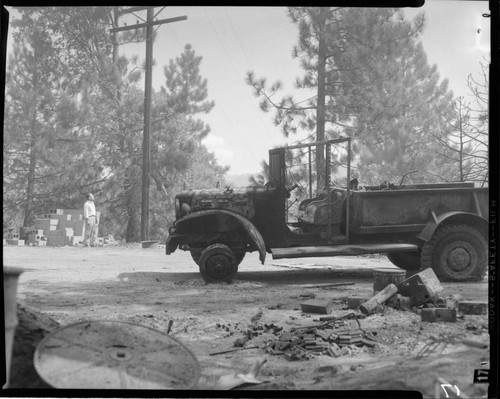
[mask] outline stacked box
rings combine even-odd
[[[48,214],[39,215],[35,221],[34,228],[30,233],[35,235],[28,242],[38,244],[42,241],[35,237],[44,235],[46,238],[46,244],[50,246],[69,245],[76,245],[84,239],[85,235],[85,222],[83,216],[83,209],[51,209]],[[99,219],[101,212],[97,211],[97,221]],[[96,236],[98,235],[96,230]]]
[[[58,222],[61,222],[71,220],[72,215],[56,214],[51,214],[53,213],[45,215],[46,217],[47,218],[53,220],[58,220]]]
[[[77,221],[73,221],[72,223],[73,233],[74,235],[83,236],[85,235],[85,223],[83,220],[79,220]]]
[[[64,210],[62,209],[56,209],[52,210],[49,210],[49,213],[53,214],[62,215],[64,214]]]
[[[49,231],[49,234],[47,238],[47,245],[50,246],[62,246],[66,245],[66,236],[64,235],[64,231],[60,230],[57,230],[53,231]]]
[[[30,233],[28,236],[28,243],[31,244],[36,244],[43,239],[45,240],[45,236],[44,238],[43,234],[38,234]]]
[[[57,228],[58,220],[56,219],[50,219],[44,218],[46,219],[35,219],[35,224],[34,226],[36,230],[40,230],[39,229],[43,230],[43,234],[47,236],[49,231],[56,230]]]
[[[25,240],[17,239],[7,239],[7,244],[12,245],[19,245],[17,246],[25,245]]]

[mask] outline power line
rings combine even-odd
[[[203,8],[204,13],[207,20],[210,26],[214,32],[222,48],[228,59],[232,69],[235,76],[238,80],[239,84],[243,84],[238,78],[238,73],[234,64],[229,54],[224,45],[220,36],[215,28],[206,12],[205,8]],[[249,94],[247,86],[242,85],[245,93],[252,103],[256,100]],[[262,116],[259,112],[259,118],[265,131],[269,133],[267,127],[262,120]],[[268,133],[265,137],[270,141]],[[241,48],[244,49],[240,41],[239,43]],[[243,50],[243,51],[248,62],[248,58]],[[234,35],[237,37],[238,41],[239,41],[238,35]],[[234,27],[231,25],[234,32]],[[227,18],[227,13],[226,16]]]

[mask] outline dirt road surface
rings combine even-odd
[[[127,321],[167,331],[169,321],[174,321],[170,334],[180,341],[194,353],[201,367],[201,374],[196,390],[213,390],[221,376],[235,372],[246,373],[257,358],[266,358],[258,377],[269,382],[258,385],[247,385],[238,389],[280,390],[417,390],[427,397],[446,397],[459,388],[462,397],[486,397],[488,384],[473,384],[474,369],[488,368],[489,350],[463,345],[462,339],[469,338],[488,343],[487,316],[465,315],[454,323],[423,323],[419,314],[390,308],[361,320],[363,328],[375,332],[378,343],[374,348],[350,346],[348,354],[336,358],[324,355],[315,356],[309,360],[289,361],[281,355],[271,355],[264,350],[267,340],[276,339],[276,330],[265,328],[244,345],[260,347],[215,355],[210,354],[234,348],[235,341],[242,338],[252,325],[271,326],[285,332],[300,326],[318,324],[319,315],[302,313],[300,303],[310,298],[335,300],[332,315],[339,316],[352,312],[345,307],[346,298],[356,296],[370,297],[373,292],[373,268],[394,266],[383,256],[290,259],[274,260],[268,255],[265,265],[261,265],[256,253],[248,254],[241,264],[236,280],[229,284],[205,284],[189,254],[181,251],[166,257],[164,246],[143,249],[139,244],[91,248],[75,247],[25,247],[4,246],[4,265],[21,267],[25,270],[19,279],[18,298],[20,324],[16,334],[12,365],[11,388],[49,388],[34,372],[32,358],[34,349],[43,336],[60,327],[85,320],[106,320]],[[485,278],[482,282],[466,283],[443,282],[442,296],[460,294],[464,300],[487,301],[487,282]],[[442,344],[426,357],[418,358],[425,345],[445,336],[447,344]],[[331,288],[309,288],[304,284],[355,283]],[[442,387],[443,381],[452,387]]]

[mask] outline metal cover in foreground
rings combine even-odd
[[[79,389],[191,389],[196,385],[200,377],[200,368],[197,360],[190,350],[171,336],[149,327],[126,322],[114,321],[87,321],[69,325],[50,334],[42,340],[35,351],[34,360],[35,369],[44,381],[55,388]]]

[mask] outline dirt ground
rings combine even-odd
[[[163,245],[144,250],[139,244],[91,248],[75,247],[24,247],[4,246],[4,265],[21,267],[26,271],[20,276],[17,296],[19,325],[17,329],[11,371],[11,388],[51,388],[37,376],[33,366],[33,352],[42,338],[59,327],[85,320],[115,320],[132,322],[167,332],[169,321],[173,321],[171,335],[180,341],[194,353],[202,369],[196,390],[214,390],[220,377],[234,372],[247,373],[256,359],[266,358],[258,377],[269,382],[258,385],[246,385],[238,389],[277,390],[416,390],[428,398],[447,397],[440,384],[450,384],[449,397],[459,388],[461,397],[486,397],[488,384],[473,384],[473,369],[489,368],[489,349],[480,349],[462,344],[463,339],[470,338],[488,343],[487,316],[464,316],[455,323],[423,323],[419,314],[390,308],[361,320],[364,329],[374,332],[379,343],[373,348],[350,346],[348,354],[335,358],[321,354],[309,360],[288,361],[283,355],[271,355],[263,349],[267,340],[277,338],[272,330],[262,329],[262,334],[252,338],[246,345],[260,347],[215,355],[209,354],[234,348],[235,341],[244,337],[251,325],[272,325],[288,332],[294,327],[318,323],[319,315],[302,313],[300,303],[310,298],[335,300],[332,315],[339,316],[352,312],[345,307],[346,298],[356,296],[370,297],[373,292],[373,268],[393,266],[384,256],[288,259],[274,260],[268,255],[265,265],[261,265],[256,253],[248,254],[241,264],[236,280],[230,284],[205,284],[189,254],[181,251],[166,257]],[[466,300],[487,301],[487,279],[480,282],[466,283],[443,282],[442,296],[459,294]],[[447,345],[441,344],[431,355],[418,359],[417,355],[433,338],[446,337]],[[355,283],[331,288],[309,288],[304,284]]]

